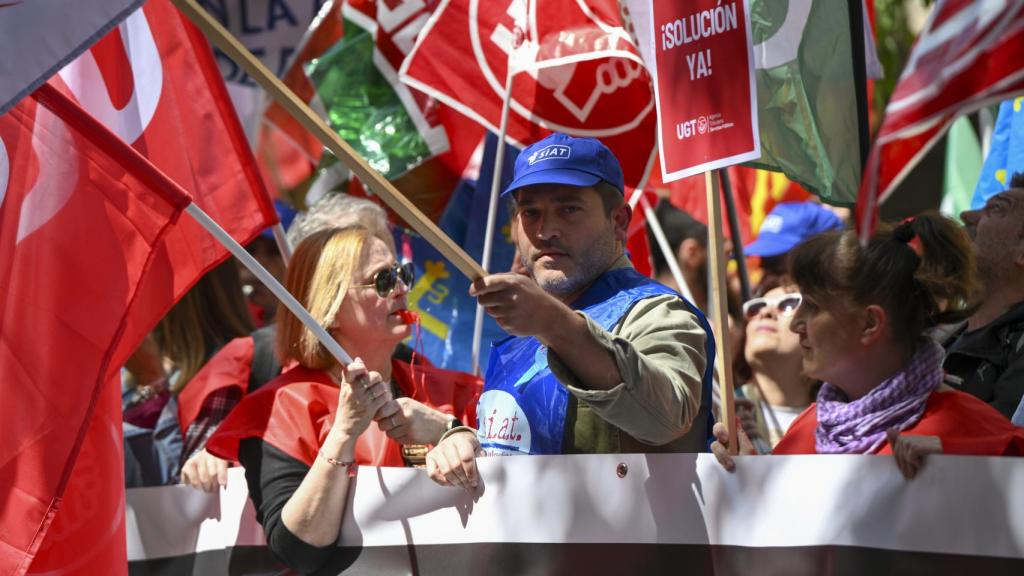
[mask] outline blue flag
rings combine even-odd
[[[476,300],[468,295],[470,282],[427,242],[411,231],[397,229],[396,243],[402,253],[409,252],[416,267],[417,279],[408,297],[409,308],[420,315],[423,352],[430,361],[439,367],[468,372],[472,369],[471,353]],[[479,178],[476,182],[462,181],[452,196],[440,222],[441,229],[478,262],[482,261],[482,256],[497,139],[493,136],[487,136]],[[501,198],[498,209],[495,234],[492,247],[491,270],[495,272],[509,271],[515,249],[512,243],[507,198]],[[491,342],[507,335],[488,315],[485,319],[481,348],[481,364],[485,364]],[[519,150],[506,145],[502,182],[502,189],[511,182],[512,168]]]
[[[971,204],[971,209],[978,209],[984,206],[989,198],[1007,189],[1012,175],[1017,172],[1024,172],[1024,96],[1001,102],[991,141],[989,153],[983,164],[980,177]]]

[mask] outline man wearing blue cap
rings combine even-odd
[[[535,454],[706,451],[710,417],[710,388],[714,349],[709,326],[699,311],[673,291],[635,272],[623,250],[632,209],[623,200],[623,175],[616,157],[598,140],[555,133],[525,149],[516,160],[513,183],[502,193],[511,196],[515,212],[513,224],[521,262],[528,274],[493,274],[475,282],[470,292],[512,337],[494,343],[477,412],[478,430],[459,428],[451,430],[428,456],[428,472],[437,483],[470,489],[476,486],[474,454]]]
[[[776,205],[765,218],[761,226],[756,240],[743,248],[746,256],[760,256],[761,266],[766,276],[782,276],[785,272],[785,256],[794,248],[809,237],[834,229],[842,229],[843,221],[832,211],[819,204],[812,202],[784,202]]]

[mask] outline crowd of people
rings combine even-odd
[[[555,134],[526,148],[516,159],[513,181],[502,193],[511,200],[517,259],[510,272],[490,274],[474,282],[469,292],[509,335],[493,345],[483,378],[437,368],[402,344],[417,321],[406,300],[415,279],[412,266],[399,260],[383,211],[370,201],[330,194],[294,221],[288,234],[296,250],[282,275],[286,287],[354,361],[343,366],[299,319],[282,306],[258,330],[238,310],[243,294],[233,262],[208,274],[170,314],[125,368],[126,480],[129,486],[178,482],[209,491],[225,484],[227,467],[240,462],[270,549],[286,564],[305,573],[329,564],[357,466],[422,466],[436,483],[473,492],[479,486],[476,458],[494,455],[711,451],[729,471],[744,464],[731,454],[890,454],[903,475],[914,478],[931,454],[1024,455],[1024,174],[1013,175],[1009,189],[961,216],[963,223],[929,212],[881,230],[864,245],[833,211],[812,202],[778,204],[747,251],[763,260],[761,279],[748,300],[732,293],[738,430],[732,438],[713,405],[715,339],[702,311],[708,306],[707,227],[663,202],[656,210],[682,274],[680,279],[667,274],[665,256],[656,257],[655,280],[637,273],[624,246],[631,216],[618,160],[599,140]],[[695,303],[678,295],[679,281],[685,282]]]

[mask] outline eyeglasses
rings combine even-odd
[[[798,293],[792,293],[773,298],[769,298],[761,297],[752,299],[744,303],[742,308],[745,318],[749,320],[757,316],[768,306],[773,307],[777,313],[783,316],[789,316],[793,315],[802,302],[802,295]]]
[[[374,275],[372,283],[351,285],[350,288],[367,288],[371,287],[375,289],[377,295],[381,298],[388,298],[396,286],[398,279],[408,288],[411,288],[415,279],[415,268],[413,262],[407,262],[403,264],[395,264],[388,268],[381,270]]]

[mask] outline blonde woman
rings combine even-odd
[[[271,550],[290,567],[301,572],[312,572],[328,562],[336,546],[350,482],[358,465],[404,466],[401,444],[435,444],[447,429],[460,424],[456,417],[432,406],[444,406],[451,413],[474,401],[459,394],[459,386],[438,387],[413,376],[408,365],[391,359],[395,347],[409,334],[411,321],[405,298],[413,281],[411,266],[399,264],[390,245],[361,226],[315,232],[298,246],[288,269],[286,286],[355,361],[342,368],[304,325],[283,307],[278,312],[277,351],[285,366],[294,365],[275,380],[243,400],[208,442],[207,451],[220,458],[239,461],[245,468],[249,490]],[[427,377],[444,378],[445,374],[435,369]]]

